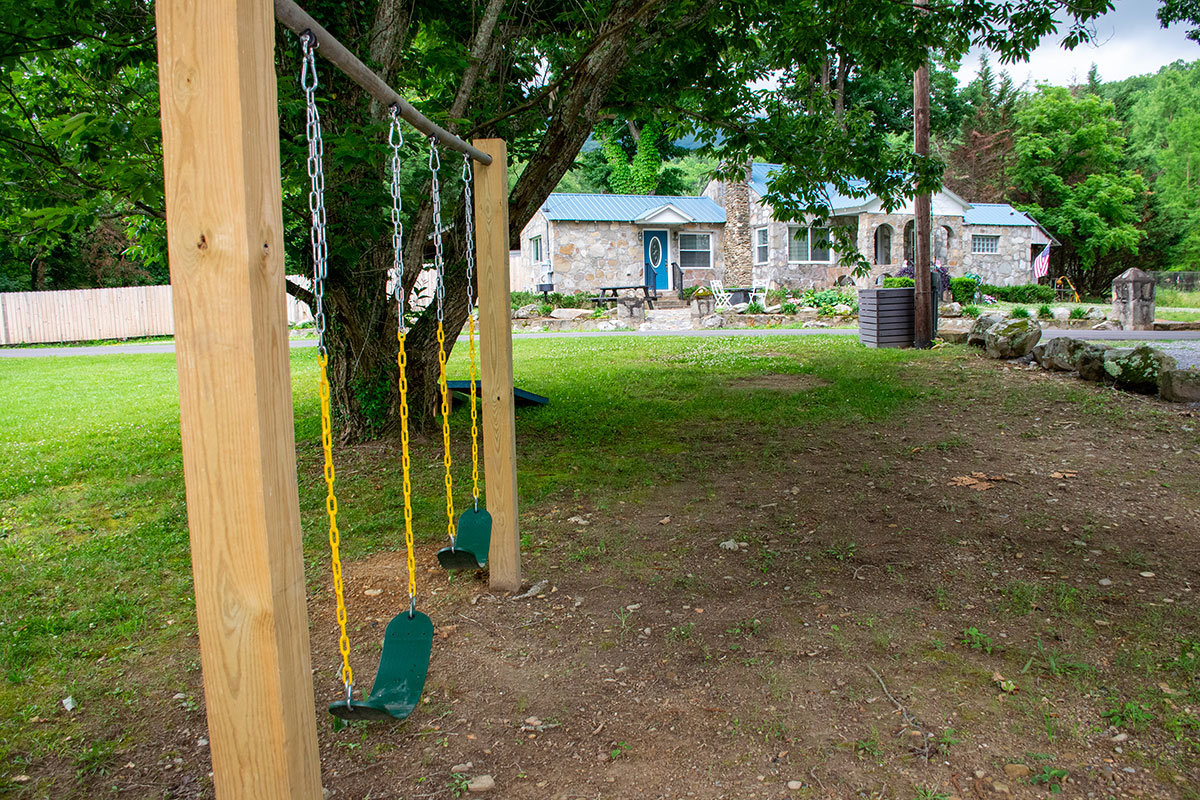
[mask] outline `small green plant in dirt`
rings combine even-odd
[[[1005,598],[1006,604],[1011,611],[1018,614],[1029,614],[1038,608],[1037,602],[1040,589],[1036,584],[1024,581],[1012,581],[1002,589],[1002,593]]]
[[[1022,306],[1017,306],[1011,309],[1010,315],[1014,318],[1021,319],[1030,318],[1031,315],[1028,309]]]
[[[1078,320],[1086,318],[1086,310],[1080,306],[1075,306],[1070,311],[1069,318],[1073,320]]]
[[[1062,784],[1069,775],[1067,770],[1053,767],[1048,765],[1043,765],[1041,772],[1030,777],[1029,782],[1033,785],[1045,785],[1050,794],[1062,793]]]
[[[115,741],[105,740],[93,741],[76,759],[77,769],[77,776],[81,778],[86,775],[106,775],[109,767],[114,757],[119,743]]]
[[[951,747],[958,744],[962,741],[958,736],[958,732],[953,728],[947,728],[937,737],[937,746],[939,751],[944,754],[948,752]]]
[[[684,643],[692,641],[696,634],[696,627],[695,623],[688,623],[684,625],[671,627],[666,636],[667,642],[675,642]]]
[[[633,612],[632,610],[623,606],[617,609],[614,614],[620,625],[619,636],[619,640],[623,642],[624,636],[631,630],[633,626],[630,622]]]
[[[878,762],[882,762],[882,753],[879,744],[877,735],[873,735],[869,738],[856,740],[855,745],[856,756],[860,759],[869,758]]]
[[[980,317],[981,311],[978,306],[971,304],[972,305],[967,305],[962,308],[962,312],[963,316],[975,318]]]
[[[766,312],[764,306],[756,301],[750,303],[744,311],[745,314],[763,314]]]
[[[913,800],[949,800],[949,795],[944,792],[931,789],[924,787],[918,787],[914,796]]]
[[[748,639],[757,635],[763,628],[764,622],[756,618],[749,618],[737,622],[731,627],[726,629],[726,633],[731,635],[738,636]]]
[[[1164,668],[1170,669],[1186,675],[1193,676],[1200,672],[1200,640],[1189,640],[1185,639],[1180,642],[1180,656],[1164,664]]]
[[[631,750],[631,745],[624,741],[614,742],[609,753],[611,760],[615,761],[623,756]]]
[[[455,772],[450,774],[450,779],[447,783],[446,786],[454,797],[462,797],[468,790],[470,779],[467,775]]]
[[[755,565],[764,574],[769,572],[778,556],[779,552],[762,547],[758,550],[755,557]]]
[[[961,643],[971,649],[979,650],[990,655],[993,651],[993,641],[991,637],[981,632],[975,627],[963,629]]]
[[[1109,720],[1115,727],[1133,730],[1139,730],[1155,720],[1152,711],[1142,703],[1133,701],[1129,701],[1117,705],[1100,715]]]
[[[1022,670],[1022,674],[1026,674],[1034,663],[1038,662],[1040,668],[1050,675],[1057,676],[1085,675],[1093,673],[1093,668],[1089,665],[1078,660],[1053,648],[1047,649],[1039,636],[1037,643],[1037,653],[1031,655]]]
[[[840,542],[832,545],[824,550],[824,555],[837,561],[848,561],[855,557],[857,550],[857,544],[852,542]]]
[[[1037,310],[1037,317],[1040,319],[1051,319],[1053,315],[1051,308],[1048,304],[1041,304]]]

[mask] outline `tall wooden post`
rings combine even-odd
[[[284,274],[272,0],[162,0],[156,4],[169,255],[175,322],[183,459],[204,686],[216,796],[221,800],[316,800],[321,794],[298,507]]]
[[[484,139],[471,142],[493,158],[492,165],[474,164],[475,189],[474,193],[477,247],[481,374],[486,501],[493,522],[489,561],[490,587],[498,591],[515,591],[521,584],[520,544],[517,491],[509,259],[507,150],[503,139]]]
[[[927,192],[917,193],[914,199],[915,224],[914,271],[915,293],[914,346],[922,349],[930,347],[934,332],[932,328],[932,302],[937,301],[932,296],[930,271],[931,267],[931,197]],[[929,153],[930,115],[930,92],[927,59],[917,70],[914,76],[914,150],[919,157],[927,157]],[[913,0],[915,6],[921,7],[926,4],[926,0]]]

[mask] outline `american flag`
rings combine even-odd
[[[1047,276],[1049,265],[1049,256],[1050,246],[1048,243],[1035,259],[1033,263],[1033,273],[1035,280]]]

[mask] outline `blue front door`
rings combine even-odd
[[[667,252],[668,240],[667,231],[644,231],[644,257],[646,285],[661,290],[668,290],[670,286],[670,280],[669,261]]]

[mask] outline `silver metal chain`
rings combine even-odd
[[[439,179],[440,161],[436,138],[431,136],[429,140],[430,144],[429,167],[431,171],[431,188],[433,207],[433,236],[435,251],[435,259],[436,283],[435,290],[437,319],[439,323],[444,323],[444,260],[442,234],[442,217],[440,183]]]
[[[403,287],[402,241],[403,237],[401,183],[401,152],[404,142],[398,107],[394,105],[390,109],[390,117],[389,144],[392,150],[390,166],[391,171],[390,190],[392,198],[391,216],[393,231],[392,239],[393,257],[392,276],[394,296],[398,306],[398,323],[401,334],[406,330],[405,315],[405,293]]]
[[[307,32],[301,36],[303,56],[301,81],[305,94],[307,115],[306,134],[308,145],[308,174],[310,178],[309,206],[311,214],[311,224],[310,235],[313,259],[313,292],[315,299],[314,319],[318,340],[318,351],[322,356],[326,354],[325,338],[326,322],[323,299],[327,269],[328,247],[326,237],[326,212],[324,202],[323,142],[319,112],[316,103],[315,91],[318,85],[315,55],[317,43],[314,37]]]
[[[474,284],[475,266],[475,233],[473,213],[472,180],[472,162],[469,154],[464,154],[463,166],[461,175],[463,184],[466,248],[466,266],[468,313],[473,315],[475,303],[475,288]]]

